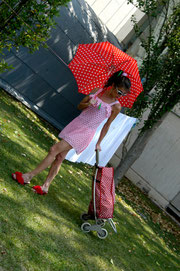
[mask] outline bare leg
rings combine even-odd
[[[69,151],[65,151],[61,153],[56,156],[56,158],[52,164],[51,168],[50,169],[47,177],[43,185],[41,186],[43,191],[46,192],[48,192],[49,187],[51,183],[55,177],[58,173],[60,169],[62,163],[66,156],[68,152]]]
[[[61,141],[53,145],[50,149],[48,154],[45,158],[35,169],[30,172],[23,174],[22,176],[24,179],[25,183],[29,183],[33,177],[37,175],[39,173],[47,168],[52,164],[56,157],[59,153],[68,152],[71,148],[72,150],[72,146],[64,140],[61,140]]]

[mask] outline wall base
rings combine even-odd
[[[169,203],[170,202],[166,199],[156,190],[144,179],[136,172],[131,168],[130,168],[126,174],[124,175],[137,186],[146,194],[147,194],[150,199],[157,205],[161,208],[165,210],[165,209]]]

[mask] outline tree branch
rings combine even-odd
[[[168,0],[166,4],[166,6],[164,18],[162,25],[160,30],[158,40],[157,38],[156,44],[159,44],[159,42],[162,37],[163,33],[163,29],[167,21],[169,9],[169,2],[171,1]]]
[[[21,11],[24,6],[29,0],[22,0],[16,8],[14,10],[11,6],[11,8],[14,12],[11,13],[11,14],[7,19],[1,27],[0,25],[0,30],[3,30],[16,16],[17,18],[17,16]],[[5,0],[1,0],[6,4],[7,5],[6,1]]]

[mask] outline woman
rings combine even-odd
[[[60,167],[68,152],[70,149],[74,148],[77,154],[81,153],[90,143],[95,133],[97,128],[104,119],[109,118],[105,124],[102,129],[98,140],[96,145],[96,149],[101,150],[100,144],[103,139],[107,133],[110,126],[112,122],[116,117],[119,113],[121,109],[121,105],[117,99],[122,95],[124,96],[130,92],[131,83],[129,79],[123,71],[118,71],[111,76],[108,80],[103,89],[94,89],[91,94],[83,99],[78,106],[78,109],[82,110],[81,114],[67,125],[59,134],[61,141],[57,143],[51,147],[48,154],[45,158],[35,169],[30,172],[23,174],[20,172],[16,172],[12,174],[12,178],[22,185],[29,184],[32,178],[42,171],[49,167],[51,164],[51,167],[44,183],[42,186],[33,186],[33,191],[41,195],[47,194],[50,185],[53,180],[58,173],[60,169]]]

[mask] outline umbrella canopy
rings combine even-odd
[[[102,43],[82,44],[79,45],[75,56],[68,66],[71,70],[77,82],[79,92],[84,94],[88,94],[95,88],[99,87],[102,88],[112,74],[120,70],[123,70],[131,81],[131,93],[125,96],[120,97],[119,101],[122,106],[131,108],[133,104],[137,97],[143,89],[140,77],[136,60],[113,45],[108,42],[100,42]]]

